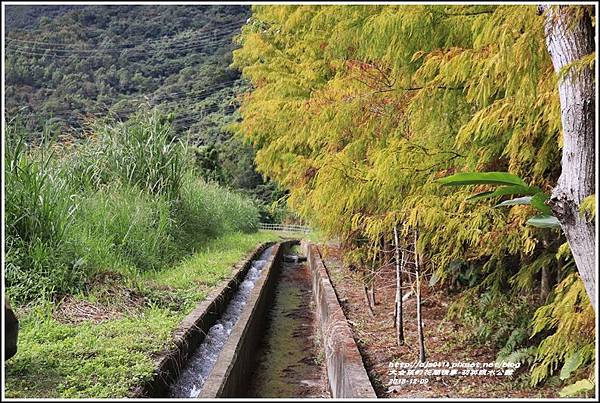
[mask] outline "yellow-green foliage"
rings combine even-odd
[[[552,257],[560,243],[558,231],[542,230],[523,226],[533,210],[530,206],[515,206],[509,209],[492,208],[499,200],[473,203],[464,200],[480,188],[443,188],[434,181],[439,177],[463,170],[508,171],[524,178],[526,182],[548,192],[560,173],[561,124],[556,75],[544,45],[543,18],[535,6],[457,5],[376,5],[342,6],[287,5],[283,6],[253,6],[253,15],[238,38],[242,47],[234,52],[234,63],[252,83],[253,89],[243,100],[238,132],[255,145],[257,168],[290,191],[288,202],[297,212],[328,236],[339,236],[345,245],[354,245],[349,257],[368,255],[361,243],[366,238],[371,249],[384,237],[390,240],[394,225],[400,225],[406,235],[411,228],[418,229],[418,248],[441,280],[447,278],[450,264],[459,261],[478,264],[484,277],[483,287],[498,291],[510,281],[529,291],[544,264],[557,264]],[[521,274],[517,265],[506,261],[507,255],[526,263]]]
[[[488,205],[462,203],[470,191],[441,190],[432,180],[455,169],[509,170],[546,189],[556,175],[560,121],[555,75],[545,50],[542,26],[535,7],[511,6],[502,7],[382,6],[257,6],[241,37],[243,48],[235,52],[234,62],[252,82],[255,88],[242,105],[243,120],[238,129],[256,145],[258,168],[291,190],[290,204],[330,235],[349,236],[363,232],[374,239],[400,221],[421,229],[423,247],[427,246],[442,265],[468,251],[477,255],[531,252],[536,242],[535,231],[523,232],[518,230],[527,215],[523,208],[513,208],[511,212],[490,209]]]
[[[544,339],[539,346],[535,364],[531,373],[531,383],[535,385],[556,371],[561,363],[563,364],[560,375],[561,379],[566,379],[574,371],[594,361],[595,353],[594,333],[595,329],[595,316],[593,308],[588,299],[583,283],[574,272],[563,280],[555,289],[555,294],[553,302],[538,309],[534,316],[532,337],[543,331],[549,331],[553,333]]]

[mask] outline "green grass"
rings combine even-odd
[[[234,232],[252,233],[256,231],[259,218],[256,202],[237,192],[203,180],[198,174],[184,144],[174,139],[169,122],[156,113],[139,115],[124,123],[107,124],[97,128],[94,136],[74,145],[60,144],[48,139],[35,146],[25,142],[29,135],[19,122],[11,122],[5,129],[7,150],[5,154],[6,202],[6,257],[5,274],[7,295],[13,303],[53,299],[83,291],[96,274],[106,272],[117,272],[127,276],[132,272],[144,272],[164,269],[195,253],[212,239]]]
[[[49,398],[53,397],[72,398],[95,397],[93,398],[124,397],[131,388],[151,376],[153,369],[153,364],[150,354],[168,346],[170,342],[172,329],[177,325],[179,318],[166,309],[150,308],[145,310],[142,315],[109,321],[99,324],[89,322],[78,325],[62,324],[52,319],[33,314],[21,318],[18,352],[16,356],[5,364],[6,372],[6,396],[16,398]]]
[[[305,236],[306,239],[312,243],[316,244],[320,244],[326,241],[327,239],[323,233],[318,229],[314,228],[310,233]]]
[[[313,229],[312,231],[306,234],[300,232],[290,231],[283,231],[271,232],[278,233],[283,238],[303,239],[315,244],[320,244],[324,243],[329,240],[321,231],[317,229]]]
[[[133,287],[147,298],[146,303],[141,310],[98,324],[88,322],[81,324],[67,324],[58,322],[53,315],[58,307],[50,302],[41,303],[25,311],[23,307],[17,309],[20,321],[20,329],[17,355],[5,363],[6,377],[5,391],[8,398],[116,398],[127,397],[132,388],[151,376],[153,369],[152,354],[170,346],[172,332],[183,318],[201,301],[212,288],[231,275],[231,267],[260,243],[279,239],[275,233],[260,232],[252,234],[231,234],[209,241],[194,255],[170,269],[141,273],[125,280],[128,287]],[[100,288],[90,290],[88,294],[80,293],[75,297],[89,301],[110,303],[111,298],[102,297],[107,290]]]
[[[47,138],[35,146],[27,143],[28,133],[20,122],[11,122],[6,129],[5,177],[6,181],[6,262],[5,267],[6,293],[20,320],[18,354],[6,363],[6,397],[84,398],[126,397],[133,386],[148,378],[153,372],[152,354],[168,347],[174,328],[219,282],[231,275],[231,267],[260,243],[279,238],[276,234],[256,232],[259,214],[256,202],[237,192],[203,180],[198,174],[183,142],[174,139],[169,121],[156,113],[138,115],[125,123],[108,123],[95,129],[95,135],[75,145],[59,144]]]
[[[275,241],[279,239],[278,234],[261,231],[250,235],[238,233],[230,234],[218,239],[210,241],[203,247],[202,251],[183,261],[172,269],[155,272],[150,272],[143,274],[143,283],[155,290],[162,290],[162,297],[171,300],[176,300],[185,311],[189,310],[200,300],[217,284],[222,280],[229,277],[232,265],[239,261],[242,251],[250,250],[260,243],[270,241]]]

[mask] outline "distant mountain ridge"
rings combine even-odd
[[[84,120],[74,116],[101,115],[105,113],[114,113],[124,118],[146,100],[152,105],[164,105],[164,109],[187,118],[194,109],[204,117],[215,112],[230,114],[227,102],[240,87],[238,71],[230,70],[231,52],[235,45],[232,40],[249,16],[249,8],[244,6],[167,6],[125,5],[121,6],[68,6],[63,9],[59,6],[7,6],[7,19],[12,27],[7,31],[6,66],[6,104],[9,115],[19,111],[27,117],[31,128],[39,130],[50,121],[68,127],[75,127]],[[218,104],[202,101],[217,93]],[[188,129],[189,119],[177,127]],[[185,117],[179,106],[185,106]]]
[[[17,29],[36,29],[41,17],[47,17],[51,19],[59,16],[71,11],[85,8],[89,6],[65,5],[50,5],[46,6],[28,5],[11,5],[6,7],[5,23],[6,31],[8,33]]]

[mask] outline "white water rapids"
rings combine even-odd
[[[245,277],[238,290],[233,297],[224,313],[209,330],[200,346],[189,359],[179,378],[170,388],[170,397],[177,398],[196,398],[200,393],[205,381],[212,370],[221,351],[241,313],[252,290],[272,252],[273,245],[261,253],[260,257],[252,262],[251,267]]]

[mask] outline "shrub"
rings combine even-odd
[[[560,370],[559,376],[562,381],[568,379],[579,369],[592,371],[596,353],[594,340],[596,319],[593,307],[589,300],[583,283],[577,273],[571,273],[558,284],[553,291],[550,302],[536,310],[532,323],[532,336],[539,334],[548,334],[538,347],[535,362],[531,374],[531,384],[536,385],[545,380]]]
[[[61,164],[65,170],[64,174],[73,188],[78,191],[92,189],[97,190],[101,186],[117,181],[130,186],[142,189],[150,193],[165,195],[169,199],[178,199],[183,178],[189,169],[187,150],[183,142],[175,138],[169,119],[156,112],[140,112],[126,122],[116,122],[100,123],[96,125],[95,134],[62,155]]]
[[[259,210],[254,201],[244,195],[231,191],[225,191],[221,190],[221,196],[220,200],[222,211],[224,232],[233,232],[238,231],[247,233],[254,232],[258,229],[259,214]]]
[[[178,198],[183,178],[188,167],[185,148],[182,142],[176,140],[169,120],[155,112],[150,114],[142,113],[125,122],[119,122],[101,127],[102,155],[97,159],[105,164],[102,168],[119,177],[123,183],[142,188],[153,194],[163,194],[172,199]]]
[[[181,198],[175,205],[174,215],[180,229],[179,234],[180,242],[190,245],[202,243],[210,238],[222,235],[227,232],[251,232],[256,231],[259,217],[258,209],[251,199],[221,187],[214,183],[209,183],[190,174],[184,179],[181,191]]]

